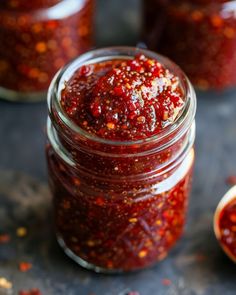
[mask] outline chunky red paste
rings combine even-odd
[[[72,11],[70,1],[64,0],[35,0],[31,1],[25,0],[9,0],[0,2],[0,87],[10,90],[27,93],[46,91],[50,82],[57,71],[60,68],[66,63],[91,47],[92,41],[92,28],[93,0],[87,0],[79,1]]]
[[[62,96],[61,103],[65,111],[76,124],[88,132],[103,138],[115,140],[134,140],[147,138],[159,132],[168,125],[173,123],[180,113],[184,106],[183,93],[178,78],[165,68],[157,61],[148,58],[143,55],[141,55],[132,60],[118,60],[85,66],[78,70],[66,84]]]
[[[235,74],[236,66],[236,26],[235,9],[233,1],[222,1],[200,0],[183,1],[178,0],[174,1],[148,0],[144,0],[145,16],[145,26],[144,31],[147,44],[151,49],[154,49],[168,56],[178,64],[186,73],[194,84],[199,88],[204,90],[209,89],[222,89],[236,86],[236,78]]]
[[[187,158],[175,167],[170,167],[167,173],[161,173],[164,164],[177,158],[186,138],[186,134],[167,148],[157,151],[158,145],[165,145],[174,135],[157,144],[154,142],[144,146],[136,143],[126,147],[127,140],[147,139],[175,123],[184,109],[186,103],[180,80],[159,62],[142,55],[130,59],[110,60],[87,65],[78,69],[66,83],[61,95],[61,106],[71,121],[93,137],[121,142],[125,145],[104,144],[82,138],[66,129],[58,133],[62,145],[76,164],[72,166],[61,159],[50,144],[47,149],[50,185],[54,196],[54,207],[57,232],[60,242],[76,257],[94,266],[107,270],[117,270],[128,271],[147,267],[164,258],[182,234],[184,225],[194,157],[193,150],[188,154]],[[64,128],[59,118],[55,116],[52,122],[56,128]]]
[[[235,199],[225,206],[220,214],[219,218],[218,225],[220,232],[220,241],[225,250],[236,260],[236,199]]]

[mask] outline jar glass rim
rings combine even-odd
[[[89,140],[102,144],[117,146],[127,146],[138,145],[162,141],[174,132],[179,129],[181,125],[186,125],[184,129],[188,130],[191,126],[194,120],[196,111],[196,95],[192,85],[182,70],[173,62],[166,57],[146,49],[142,49],[137,47],[130,47],[123,46],[119,47],[109,47],[92,50],[78,57],[59,71],[55,76],[50,85],[48,93],[48,108],[50,113],[52,113],[52,103],[60,119],[67,128]],[[126,59],[133,57],[138,54],[144,54],[149,57],[157,60],[161,63],[168,69],[172,70],[179,78],[184,91],[184,94],[186,98],[186,104],[181,114],[174,123],[166,127],[159,133],[143,139],[131,141],[116,141],[99,137],[86,131],[73,122],[63,109],[60,102],[61,92],[64,86],[64,82],[69,80],[76,70],[82,66],[87,64],[91,64],[97,61],[101,61],[122,58]]]

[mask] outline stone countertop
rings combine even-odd
[[[236,285],[236,266],[224,255],[214,237],[212,225],[213,214],[218,202],[229,187],[225,184],[225,179],[230,175],[236,173],[236,91],[225,93],[214,93],[198,94],[196,157],[195,173],[187,227],[183,238],[170,254],[168,258],[154,267],[140,272],[117,276],[99,275],[81,268],[68,258],[56,243],[51,223],[50,200],[50,195],[47,184],[47,175],[44,154],[46,111],[46,103],[24,104],[0,102],[0,233],[9,233],[11,237],[10,243],[0,244],[0,277],[4,277],[13,283],[13,291],[9,293],[4,292],[0,288],[0,295],[8,294],[17,295],[20,289],[40,288],[43,295],[124,295],[130,291],[137,291],[142,295],[235,295]],[[97,28],[97,44],[102,45],[125,44],[138,44],[138,1],[99,0],[98,5]],[[28,273],[23,273],[18,270],[18,263],[22,261],[28,261],[32,263],[33,267]],[[21,226],[26,227],[28,231],[27,236],[23,238],[16,237],[16,229]],[[113,23],[114,30],[106,30],[106,21]],[[119,12],[125,4],[126,10],[120,18]],[[171,280],[170,285],[165,279]]]

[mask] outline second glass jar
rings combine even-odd
[[[58,70],[68,62],[80,54],[90,49],[92,45],[93,23],[94,0],[36,0],[32,1],[24,0],[16,0],[14,1],[2,0],[0,4],[0,97],[8,100],[29,101],[33,101],[45,98],[47,89],[53,77]]]
[[[158,51],[168,56],[181,66],[195,86],[203,90],[213,89],[219,90],[236,87],[236,75],[235,77],[236,64],[236,1],[225,1],[195,0],[181,1],[177,0],[173,1],[165,0],[143,0],[144,16],[144,37],[147,44],[150,49]]]

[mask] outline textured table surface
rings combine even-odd
[[[194,180],[187,226],[185,234],[181,241],[166,260],[153,268],[141,272],[116,276],[100,275],[84,270],[66,257],[55,241],[53,230],[51,225],[50,206],[50,196],[47,185],[47,177],[44,153],[46,109],[46,103],[28,104],[12,104],[0,101],[0,233],[7,233],[12,237],[9,243],[0,245],[0,277],[5,277],[13,283],[13,295],[18,294],[18,290],[22,289],[39,288],[44,295],[124,295],[130,291],[137,291],[142,295],[236,295],[236,267],[222,252],[214,237],[212,226],[213,213],[218,202],[228,188],[224,181],[230,174],[236,174],[236,92],[216,93],[198,94],[197,131],[196,150],[197,154]],[[138,1],[99,0],[98,5],[99,12],[97,19],[98,45],[129,44],[135,45],[138,41],[137,33],[138,29]],[[18,270],[18,264],[22,261],[30,261],[34,266],[28,273],[23,273]],[[18,238],[15,231],[20,225],[29,229],[26,238]],[[169,279],[172,283],[166,287],[165,279]],[[120,17],[122,7],[127,7]],[[112,24],[108,31],[107,21]],[[0,295],[7,294],[0,289]]]

